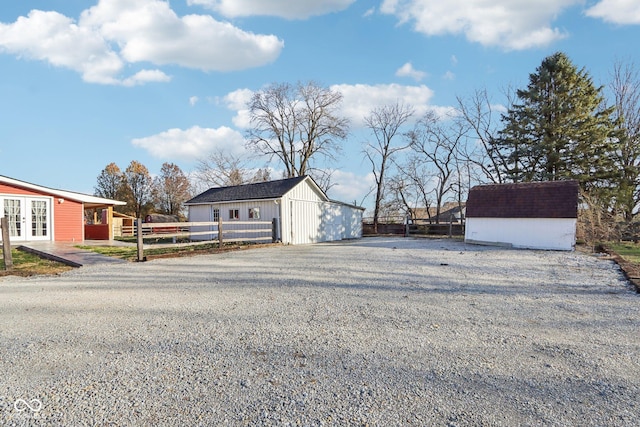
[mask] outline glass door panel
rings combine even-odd
[[[4,201],[4,216],[7,218],[9,227],[9,234],[11,238],[24,238],[22,204],[22,199],[9,199],[5,198]]]
[[[47,201],[43,200],[31,200],[31,237],[38,238],[48,237],[48,228],[47,230],[48,216]]]

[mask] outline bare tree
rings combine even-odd
[[[377,234],[380,211],[385,194],[385,175],[392,159],[395,154],[407,148],[409,143],[396,144],[395,142],[401,127],[410,119],[414,112],[412,107],[396,102],[395,104],[374,108],[365,119],[365,124],[373,133],[373,141],[365,143],[364,150],[365,158],[369,160],[375,180],[376,188],[373,221],[373,232]]]
[[[147,168],[142,164],[133,160],[126,169],[124,173],[124,180],[126,184],[129,208],[136,218],[140,218],[148,209],[148,205],[152,198],[152,179]]]
[[[153,190],[153,197],[155,201],[156,208],[162,213],[173,215],[182,215],[183,207],[183,203],[191,198],[190,183],[188,179],[180,168],[176,164],[166,162],[162,164],[160,175],[154,179]]]
[[[248,165],[249,161],[244,157],[225,152],[221,150],[216,150],[203,159],[199,159],[196,167],[195,178],[207,188],[240,185],[251,182],[252,170]]]
[[[616,108],[614,115],[621,142],[616,153],[620,180],[617,191],[618,205],[626,221],[630,222],[633,218],[640,202],[640,73],[634,64],[624,64],[619,61],[615,61],[610,89],[614,95]]]
[[[314,82],[304,83],[299,83],[294,86],[288,83],[273,84],[265,89],[254,94],[248,105],[250,113],[251,128],[248,132],[248,146],[257,153],[268,156],[270,160],[277,158],[284,168],[286,177],[304,176],[313,170],[312,161],[318,157],[334,161],[341,148],[340,142],[348,135],[348,120],[340,116],[341,93],[320,86]]]
[[[469,144],[461,144],[458,148],[460,160],[474,166],[468,170],[475,170],[478,174],[476,180],[480,182],[501,183],[505,181],[504,171],[508,169],[508,154],[496,144],[499,127],[499,117],[486,90],[477,90],[468,100],[457,96],[458,110],[457,122],[459,127],[466,128]],[[512,89],[505,92],[508,103],[507,107],[513,103]]]
[[[401,164],[397,165],[398,174],[395,178],[391,188],[395,191],[395,197],[400,199],[412,219],[424,219],[423,215],[418,209],[423,206],[427,208],[424,213],[429,220],[431,220],[431,213],[429,209],[434,189],[432,184],[433,180],[433,173],[428,162],[425,162],[423,158],[415,153],[412,153],[403,160]]]
[[[452,190],[457,170],[457,158],[458,148],[465,136],[465,128],[461,127],[455,122],[451,122],[450,126],[443,125],[434,113],[429,112],[418,122],[414,130],[410,132],[411,147],[418,157],[418,161],[422,160],[432,166],[434,171],[433,180],[434,195],[436,204],[436,223],[439,223],[441,208],[447,194]]]

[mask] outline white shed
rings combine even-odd
[[[362,237],[362,217],[365,208],[330,200],[309,175],[287,179],[236,186],[211,188],[185,203],[188,208],[190,222],[216,221],[221,217],[223,221],[267,221],[276,220],[278,239],[285,244],[302,244],[358,238]],[[208,239],[207,235],[193,238]]]
[[[576,242],[576,233],[579,185],[575,180],[485,185],[473,187],[469,193],[466,209],[465,242],[472,243],[508,246],[518,248],[553,250],[573,250]]]

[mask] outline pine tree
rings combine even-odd
[[[614,108],[605,108],[601,87],[596,87],[585,69],[578,70],[564,53],[556,53],[544,59],[534,74],[529,75],[529,83],[526,89],[517,91],[518,100],[502,119],[504,127],[496,144],[510,151],[508,174],[513,181],[543,181],[567,179],[577,179],[584,190],[609,187],[614,174],[613,159],[616,141],[612,116]]]

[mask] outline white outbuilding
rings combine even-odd
[[[302,176],[293,178],[235,186],[212,188],[196,196],[184,204],[188,207],[189,222],[217,221],[220,219],[226,222],[232,221],[245,222],[274,221],[278,240],[285,244],[303,244],[360,238],[362,237],[362,220],[364,208],[336,201],[330,200],[310,176]]]
[[[576,233],[579,187],[578,180],[483,185],[474,187],[470,190],[466,206],[465,242],[470,243],[497,245],[521,248],[552,250],[573,250],[576,242]]]

